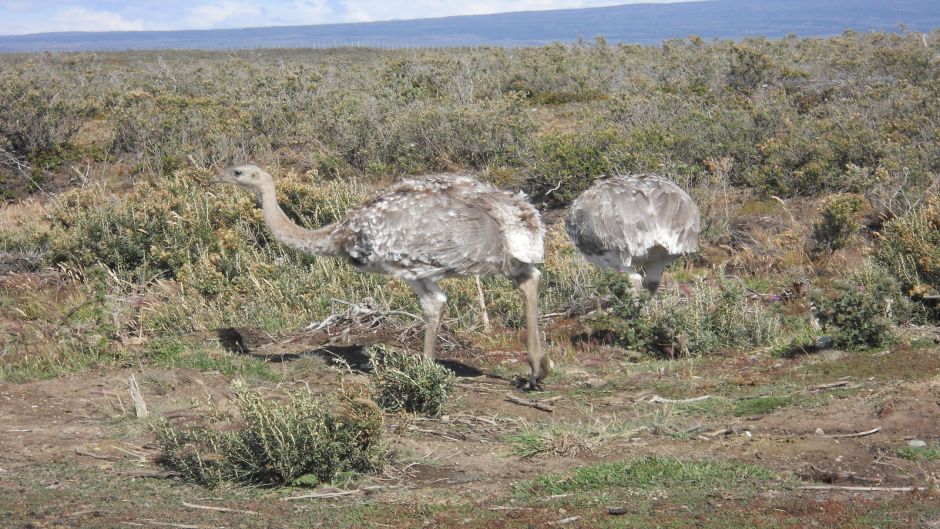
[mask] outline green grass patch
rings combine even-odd
[[[774,473],[769,470],[751,465],[721,462],[697,461],[681,461],[676,459],[659,457],[649,457],[630,461],[617,461],[586,466],[569,473],[554,473],[538,477],[520,484],[516,489],[517,496],[523,498],[537,494],[547,495],[598,490],[613,487],[647,490],[655,488],[675,488],[709,490],[733,487],[773,479]]]
[[[896,453],[901,457],[913,461],[931,461],[940,458],[940,446],[917,447],[906,446],[895,449]]]
[[[734,414],[738,416],[757,415],[761,415],[770,413],[777,409],[791,405],[794,400],[788,396],[771,396],[752,397],[741,401],[735,406]]]
[[[277,380],[281,377],[272,370],[266,362],[260,359],[247,356],[241,356],[219,349],[210,349],[198,344],[191,343],[177,337],[166,337],[155,339],[148,343],[143,354],[155,365],[168,368],[181,367],[189,368],[201,371],[216,371],[228,375],[239,375],[250,379]]]

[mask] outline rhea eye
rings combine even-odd
[[[234,170],[233,172],[234,176],[241,176],[242,172],[243,171],[238,170]]]

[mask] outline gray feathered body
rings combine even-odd
[[[393,275],[409,281],[438,279],[451,276],[490,275],[513,275],[522,265],[542,262],[543,256],[543,227],[537,210],[520,194],[509,193],[466,176],[449,174],[442,174],[402,181],[373,199],[351,210],[344,219],[332,227],[331,238],[339,255],[345,255],[351,263],[362,270]]]
[[[600,267],[620,269],[671,259],[686,253],[697,251],[700,226],[699,210],[687,193],[674,183],[658,175],[644,174],[640,175],[619,175],[599,180],[573,202],[566,220],[566,226],[570,238],[588,261]]]

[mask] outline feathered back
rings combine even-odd
[[[645,256],[658,245],[672,256],[697,251],[700,226],[699,210],[687,193],[671,181],[658,175],[644,174],[640,175],[619,175],[599,180],[573,202],[566,220],[566,226],[569,236],[581,252],[587,257],[615,253],[636,257]]]
[[[401,181],[373,199],[352,210],[342,223],[349,234],[347,251],[353,261],[367,268],[375,268],[407,278],[413,275],[417,277],[444,269],[447,274],[466,275],[502,273],[512,270],[513,262],[535,263],[542,262],[544,229],[538,212],[522,194],[512,194],[466,176],[449,174],[442,174]]]

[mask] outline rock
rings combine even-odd
[[[915,448],[923,448],[927,447],[927,443],[925,441],[918,439],[913,439],[908,441],[907,445],[910,447]]]
[[[834,341],[832,337],[828,336],[820,336],[816,341],[815,345],[817,349],[828,349],[833,345]]]
[[[825,435],[825,433],[823,429],[821,428],[816,428],[815,433],[817,435]]]
[[[607,510],[608,514],[613,515],[622,515],[626,513],[627,512],[625,508],[621,507],[609,507]]]

